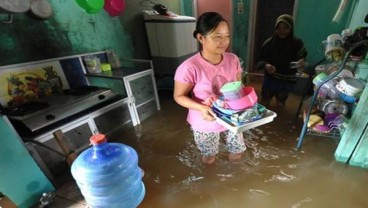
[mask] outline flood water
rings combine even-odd
[[[307,135],[300,150],[295,149],[302,125],[302,118],[294,119],[300,97],[292,96],[286,107],[282,110],[269,108],[277,112],[277,116],[273,122],[244,132],[247,149],[241,161],[231,162],[227,161],[227,154],[225,144],[221,145],[219,154],[215,163],[211,165],[202,165],[201,157],[194,143],[189,126],[185,123],[186,110],[172,101],[172,91],[160,92],[161,110],[157,114],[143,121],[142,125],[134,130],[128,130],[118,136],[118,140],[134,147],[139,155],[139,165],[146,171],[143,179],[146,189],[146,195],[139,207],[144,208],[189,207],[194,208],[240,207],[271,208],[306,208],[333,207],[337,208],[368,207],[368,199],[367,195],[368,179],[367,169],[347,165],[336,161],[333,155],[340,139],[313,136]]]

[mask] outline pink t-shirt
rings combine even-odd
[[[191,84],[193,84],[193,88],[190,95],[196,101],[200,103],[211,97],[216,97],[220,96],[220,89],[225,83],[237,81],[237,75],[242,71],[238,57],[232,53],[223,53],[223,60],[217,65],[213,65],[204,60],[201,55],[197,53],[183,62],[177,69],[174,77],[175,81]],[[227,129],[215,121],[207,121],[203,119],[200,112],[195,110],[189,109],[188,113],[187,120],[194,130],[205,132],[221,132]]]

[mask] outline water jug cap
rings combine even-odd
[[[103,134],[96,134],[90,137],[90,141],[92,145],[96,145],[106,142],[106,136]]]

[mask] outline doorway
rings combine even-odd
[[[250,11],[250,22],[253,18],[253,25],[250,25],[250,34],[248,54],[248,66],[249,72],[257,74],[259,73],[254,68],[256,64],[257,55],[259,52],[263,43],[267,38],[271,36],[274,30],[275,22],[276,18],[280,15],[285,13],[293,15],[295,0],[279,0],[275,1],[265,0],[251,0]]]

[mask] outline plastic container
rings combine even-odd
[[[224,97],[225,100],[235,100],[240,98],[244,96],[244,94],[242,88],[242,83],[241,81],[238,81],[234,82],[230,82],[225,84],[221,87],[220,91]]]
[[[345,51],[343,47],[342,48],[343,40],[340,34],[332,34],[328,36],[326,41],[324,42],[325,44],[325,57],[329,60],[338,61],[342,60],[345,53]]]
[[[142,177],[142,171],[138,165],[138,155],[134,149],[126,145],[118,143],[108,143],[104,134],[97,134],[89,138],[93,146],[82,152],[73,163],[71,167],[71,172],[73,177],[76,181],[79,188],[89,207],[129,208],[136,207],[140,204],[144,197],[145,193],[145,188],[141,179]]]
[[[328,76],[326,73],[322,72],[318,74],[313,80],[314,81],[312,81],[315,86],[317,86],[325,80]]]
[[[323,120],[324,119],[319,116],[320,115],[313,114],[311,114],[308,121],[307,125],[309,128],[313,127],[317,125],[322,125],[324,124]]]
[[[341,92],[349,96],[351,96],[358,97],[363,90],[365,86],[362,81],[358,80],[360,79],[350,78],[342,78],[336,86],[337,89]]]
[[[322,85],[319,92],[319,97],[325,98],[329,98],[334,99],[339,98],[339,95],[340,93],[336,88],[337,81],[333,79]]]
[[[92,56],[88,55],[90,56],[85,56],[83,59],[86,65],[87,69],[89,73],[100,73],[102,72],[101,67],[100,59],[96,56]]]
[[[242,88],[244,96],[240,98],[239,99],[226,101],[226,103],[229,107],[230,109],[237,110],[245,109],[254,106],[257,102],[258,98],[255,91],[253,87],[244,87]]]
[[[115,51],[112,49],[108,50],[107,51],[107,57],[108,61],[112,68],[112,69],[116,69],[121,67],[121,63],[119,58]]]
[[[320,109],[326,114],[331,114],[335,113],[345,115],[347,114],[349,109],[345,102],[342,101],[338,99],[334,99],[330,100],[328,99],[324,99],[320,104]]]

